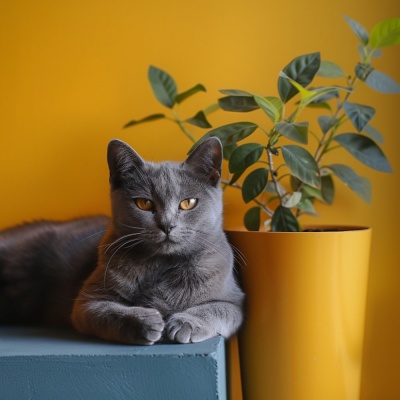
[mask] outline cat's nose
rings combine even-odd
[[[167,235],[169,235],[171,231],[175,228],[175,225],[170,224],[162,225],[164,224],[159,224],[158,226],[160,230],[164,232]]]

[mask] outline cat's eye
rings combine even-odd
[[[150,200],[143,198],[135,198],[134,201],[137,207],[142,210],[146,211],[150,211],[153,210],[154,206],[154,203]]]
[[[180,202],[179,208],[186,211],[186,210],[190,210],[194,208],[197,204],[198,200],[194,198],[189,198]]]

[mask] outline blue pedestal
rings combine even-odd
[[[5,400],[53,400],[102,400],[124,399],[143,400],[226,400],[225,346],[223,338],[214,338],[201,343],[184,345],[170,344],[147,346],[133,346],[110,343],[81,336],[74,332],[44,328],[22,327],[0,327],[0,399]]]

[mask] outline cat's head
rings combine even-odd
[[[127,144],[118,140],[111,141],[108,147],[108,162],[110,173],[111,196],[114,226],[119,236],[128,235],[124,248],[143,250],[161,254],[185,254],[207,245],[222,228],[222,193],[219,185],[221,173],[222,153],[221,142],[216,138],[209,138],[195,148],[183,163],[167,162],[158,163],[146,162]]]

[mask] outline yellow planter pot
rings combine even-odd
[[[366,295],[370,248],[371,230],[366,228],[338,228],[343,230],[318,232],[284,233],[227,231],[230,242],[244,254],[247,264],[240,269],[247,298],[245,324],[239,336],[239,344],[244,400],[359,400]]]

